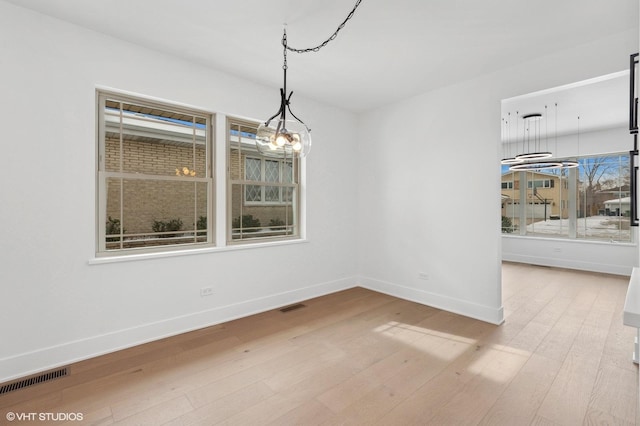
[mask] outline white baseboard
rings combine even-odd
[[[185,315],[99,335],[0,359],[0,383],[31,375],[87,359],[157,340],[274,309],[357,286],[357,277],[351,277],[263,297]]]
[[[383,281],[365,277],[360,277],[358,281],[360,286],[375,291],[418,303],[430,306],[486,322],[498,325],[504,323],[504,316],[503,307],[497,308],[481,305],[458,299],[413,288],[403,286]]]
[[[161,339],[229,321],[317,297],[358,286],[396,297],[423,304],[494,324],[501,324],[504,320],[502,306],[498,309],[391,283],[364,277],[351,277],[263,297],[194,313],[74,341],[0,359],[0,383],[9,381],[63,366],[76,362]]]
[[[593,272],[612,274],[615,275],[630,276],[633,268],[628,266],[609,264],[568,259],[544,257],[537,256],[523,255],[503,252],[502,259],[504,261],[523,263],[536,265],[572,269]]]

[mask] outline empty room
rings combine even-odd
[[[5,224],[0,249],[0,424],[228,425],[523,425],[640,424],[638,373],[640,314],[637,183],[639,161],[637,141],[639,1],[488,1],[376,0],[172,1],[0,0],[0,83],[2,127],[0,222]]]

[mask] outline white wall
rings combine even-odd
[[[602,129],[595,129],[591,131],[582,133],[579,135],[576,133],[558,136],[557,142],[549,142],[549,146],[545,147],[543,142],[542,149],[548,149],[553,153],[555,158],[561,158],[575,156],[594,156],[614,152],[627,152],[633,149],[633,138],[630,134],[628,128],[628,122],[622,124],[614,127]],[[501,157],[504,157],[504,152],[520,152],[522,143],[518,146],[517,143],[503,149],[501,144]],[[627,99],[623,99],[621,102],[628,101]]]
[[[629,31],[552,55],[532,60],[517,66],[427,93],[365,114],[360,121],[359,152],[361,158],[359,204],[359,269],[361,285],[496,323],[502,322],[500,259],[502,255],[499,228],[500,208],[499,191],[500,171],[498,166],[502,99],[627,69],[629,55],[638,49],[638,31]],[[420,279],[419,273],[425,273],[429,279]],[[472,73],[473,64],[461,64],[469,67]]]
[[[355,139],[357,134],[355,115],[305,100],[300,92],[295,97],[295,112],[306,119],[314,130],[314,147],[307,163],[307,243],[106,264],[89,264],[95,253],[95,88],[99,85],[178,102],[213,111],[261,119],[271,115],[279,103],[278,88],[268,88],[58,21],[0,1],[0,115],[2,122],[0,165],[3,178],[0,184],[0,221],[3,225],[0,247],[0,382],[55,366],[95,355],[356,285],[356,204],[357,184]],[[212,285],[214,296],[200,297],[199,288]]]
[[[574,240],[555,238],[547,238],[504,236],[502,246],[504,260],[531,264],[566,268],[630,276],[633,267],[638,265],[638,248],[636,244],[628,244],[605,242],[585,242]],[[637,240],[637,227],[632,230]]]

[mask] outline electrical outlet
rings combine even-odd
[[[429,275],[427,273],[423,272],[419,272],[418,274],[418,278],[424,280],[429,280]]]
[[[202,297],[209,296],[213,294],[213,288],[211,287],[205,287],[200,289],[200,296]]]

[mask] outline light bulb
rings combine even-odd
[[[264,123],[259,126],[256,133],[256,147],[261,154],[273,157],[281,157],[293,153],[300,157],[304,157],[309,152],[311,145],[310,131],[304,124],[294,120],[280,120],[276,121],[274,120],[268,124]]]
[[[289,141],[286,133],[279,133],[276,138],[275,142],[278,147],[282,147]]]

